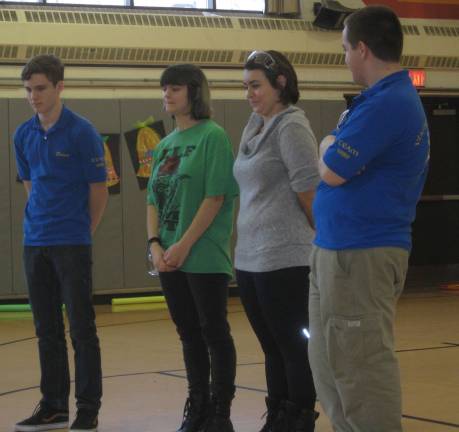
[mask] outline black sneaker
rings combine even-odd
[[[70,428],[70,432],[96,432],[98,424],[98,414],[95,412],[82,409],[78,409],[76,417]]]
[[[63,410],[56,410],[43,405],[44,404],[39,404],[35,409],[32,416],[16,424],[14,430],[18,432],[23,432],[46,431],[58,429],[67,428],[69,419],[68,412]]]

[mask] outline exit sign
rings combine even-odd
[[[412,81],[413,85],[417,88],[424,87],[425,85],[425,81],[426,75],[424,70],[414,70],[410,69],[409,71],[409,75]]]

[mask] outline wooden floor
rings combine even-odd
[[[102,351],[104,386],[103,404],[100,416],[100,432],[172,432],[180,424],[186,388],[180,345],[167,311],[157,306],[145,309],[128,307],[114,312],[110,306],[97,306],[97,319]],[[406,295],[400,300],[396,325],[398,355],[402,372],[404,428],[405,432],[446,432],[459,429],[459,294],[439,294]],[[30,414],[40,397],[38,387],[39,373],[33,324],[29,313],[0,313],[0,432],[12,431],[15,422]],[[236,432],[257,432],[263,422],[260,418],[264,411],[265,388],[263,357],[238,299],[232,298],[230,302],[229,317],[238,354],[237,393],[233,405],[233,420]],[[317,423],[316,432],[332,432],[330,425],[323,412]]]

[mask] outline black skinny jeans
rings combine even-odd
[[[162,272],[159,276],[171,316],[181,340],[190,394],[209,394],[209,380],[211,375],[211,391],[213,396],[222,401],[229,401],[234,398],[235,386],[236,356],[234,344],[227,319],[227,302],[229,277],[225,274],[216,274],[190,273],[179,271],[173,272]]]
[[[242,303],[252,327],[260,343],[265,356],[265,369],[268,393],[269,398],[280,400],[288,400],[304,408],[313,409],[316,399],[316,395],[308,358],[308,341],[302,330],[308,327],[309,266],[287,268],[266,272],[250,272],[237,270],[236,274]]]

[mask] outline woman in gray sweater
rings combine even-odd
[[[304,112],[293,105],[299,100],[297,77],[292,66],[283,55],[275,51],[255,51],[248,58],[244,67],[244,85],[247,91],[247,98],[253,110],[242,136],[239,152],[234,167],[234,174],[240,188],[240,209],[237,223],[238,237],[235,256],[236,273],[241,299],[249,320],[265,354],[265,366],[268,394],[266,401],[268,412],[266,423],[259,432],[313,432],[317,414],[314,410],[316,395],[309,365],[307,347],[309,272],[309,257],[313,235],[312,204],[315,188],[319,181],[317,166],[317,143]]]

